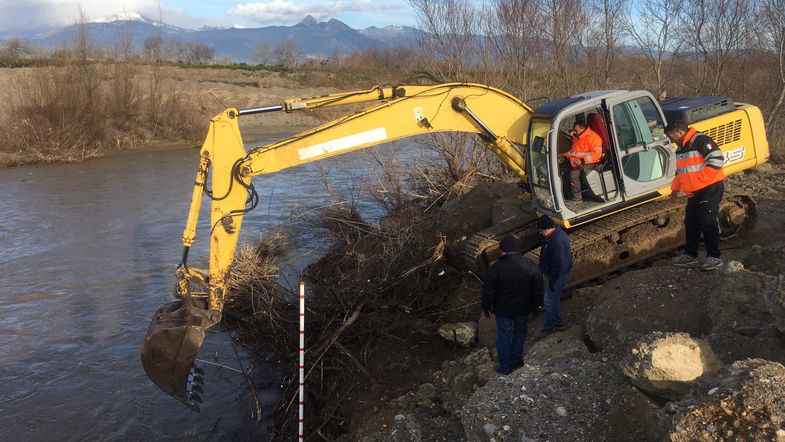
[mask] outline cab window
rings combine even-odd
[[[633,180],[643,182],[653,181],[663,177],[666,171],[667,157],[660,147],[656,147],[648,150],[640,151],[622,157],[622,168],[625,175]]]
[[[636,181],[643,182],[653,181],[663,177],[666,172],[668,156],[660,146],[650,146],[651,143],[659,142],[665,139],[664,124],[655,105],[649,97],[640,97],[613,106],[614,123],[620,151],[623,174]]]
[[[613,111],[616,133],[619,143],[620,149],[627,149],[633,145],[642,143],[647,144],[665,139],[664,124],[656,107],[649,97],[640,97],[614,106]]]

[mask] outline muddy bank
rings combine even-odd
[[[468,348],[438,336],[440,327],[450,323],[476,323],[479,316],[480,280],[450,263],[456,258],[445,244],[492,225],[504,216],[498,211],[519,194],[513,183],[486,182],[445,206],[424,211],[413,205],[383,219],[378,227],[338,222],[331,226],[342,233],[342,243],[306,271],[316,291],[314,299],[326,300],[314,310],[321,312],[322,322],[308,324],[316,334],[330,339],[315,341],[312,355],[311,402],[316,411],[311,420],[323,435],[340,440],[711,440],[728,434],[777,437],[778,414],[749,419],[734,427],[710,412],[719,406],[706,405],[702,427],[689,433],[684,424],[691,419],[680,409],[693,410],[715,396],[705,393],[726,380],[700,366],[648,368],[653,362],[622,362],[630,353],[661,354],[675,351],[693,355],[704,344],[724,367],[719,373],[743,370],[761,371],[745,362],[749,357],[764,360],[765,379],[776,376],[785,357],[782,311],[785,310],[782,250],[785,250],[785,234],[776,221],[784,210],[785,172],[770,166],[728,178],[729,189],[752,192],[759,199],[760,221],[751,234],[724,242],[723,258],[730,263],[721,272],[704,273],[669,266],[668,257],[647,263],[599,284],[589,285],[568,292],[562,309],[571,328],[535,343],[527,340],[525,366],[507,377],[494,373],[493,325],[482,320],[478,325],[479,343]],[[760,376],[739,377],[735,387],[728,387],[727,398],[747,397],[753,390],[769,408],[782,406]],[[643,390],[635,385],[671,385],[660,381],[633,380],[634,366],[640,376],[675,376],[681,389],[676,396]],[[658,353],[652,343],[651,333],[684,333]],[[722,428],[724,432],[699,436],[707,428]],[[743,425],[763,428],[763,432],[744,432]],[[533,333],[542,318],[537,316],[529,323]],[[679,380],[706,371],[704,378]],[[352,219],[351,213],[333,219]]]

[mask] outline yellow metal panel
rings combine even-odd
[[[494,151],[506,164],[521,175],[524,168],[520,154],[516,157],[505,139],[513,143],[522,144],[526,135],[531,109],[513,96],[490,87],[471,84],[448,84],[435,86],[405,86],[406,96],[391,100],[354,114],[301,133],[282,141],[253,151],[250,155],[251,173],[255,175],[271,173],[300,164],[349,152],[385,142],[416,135],[447,131],[475,133],[483,133],[481,129],[464,114],[452,109],[452,100],[456,97],[464,98],[468,108],[502,139]]]
[[[763,125],[763,119],[759,109],[750,105],[742,104],[737,106],[737,110],[691,124],[697,130],[705,133],[712,137],[722,151],[726,158],[724,168],[725,175],[729,175],[768,161],[769,155],[769,149]]]

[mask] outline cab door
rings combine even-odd
[[[610,113],[612,130],[610,136],[613,141],[614,157],[622,180],[625,200],[649,193],[670,185],[675,173],[675,155],[673,146],[665,134],[665,118],[652,95],[645,92],[637,92],[606,100],[606,105]]]

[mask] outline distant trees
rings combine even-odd
[[[276,46],[272,43],[266,42],[257,46],[254,51],[253,57],[254,61],[257,65],[266,66],[276,65],[289,68],[297,68],[305,59],[305,54],[303,50],[295,39],[284,39]]]
[[[278,65],[283,67],[294,68],[298,66],[300,61],[304,56],[304,52],[297,41],[293,39],[284,39],[279,44],[274,51],[273,54],[275,60]]]
[[[162,37],[158,35],[154,35],[146,38],[143,44],[143,53],[144,59],[150,62],[158,62],[162,61],[163,52],[162,54],[163,41]]]
[[[254,55],[254,60],[257,65],[268,66],[273,64],[274,58],[274,54],[275,48],[273,44],[269,42],[265,42],[255,48]]]
[[[189,64],[208,64],[213,60],[215,53],[214,48],[203,43],[197,42],[190,42],[185,45],[184,58],[182,61]]]

